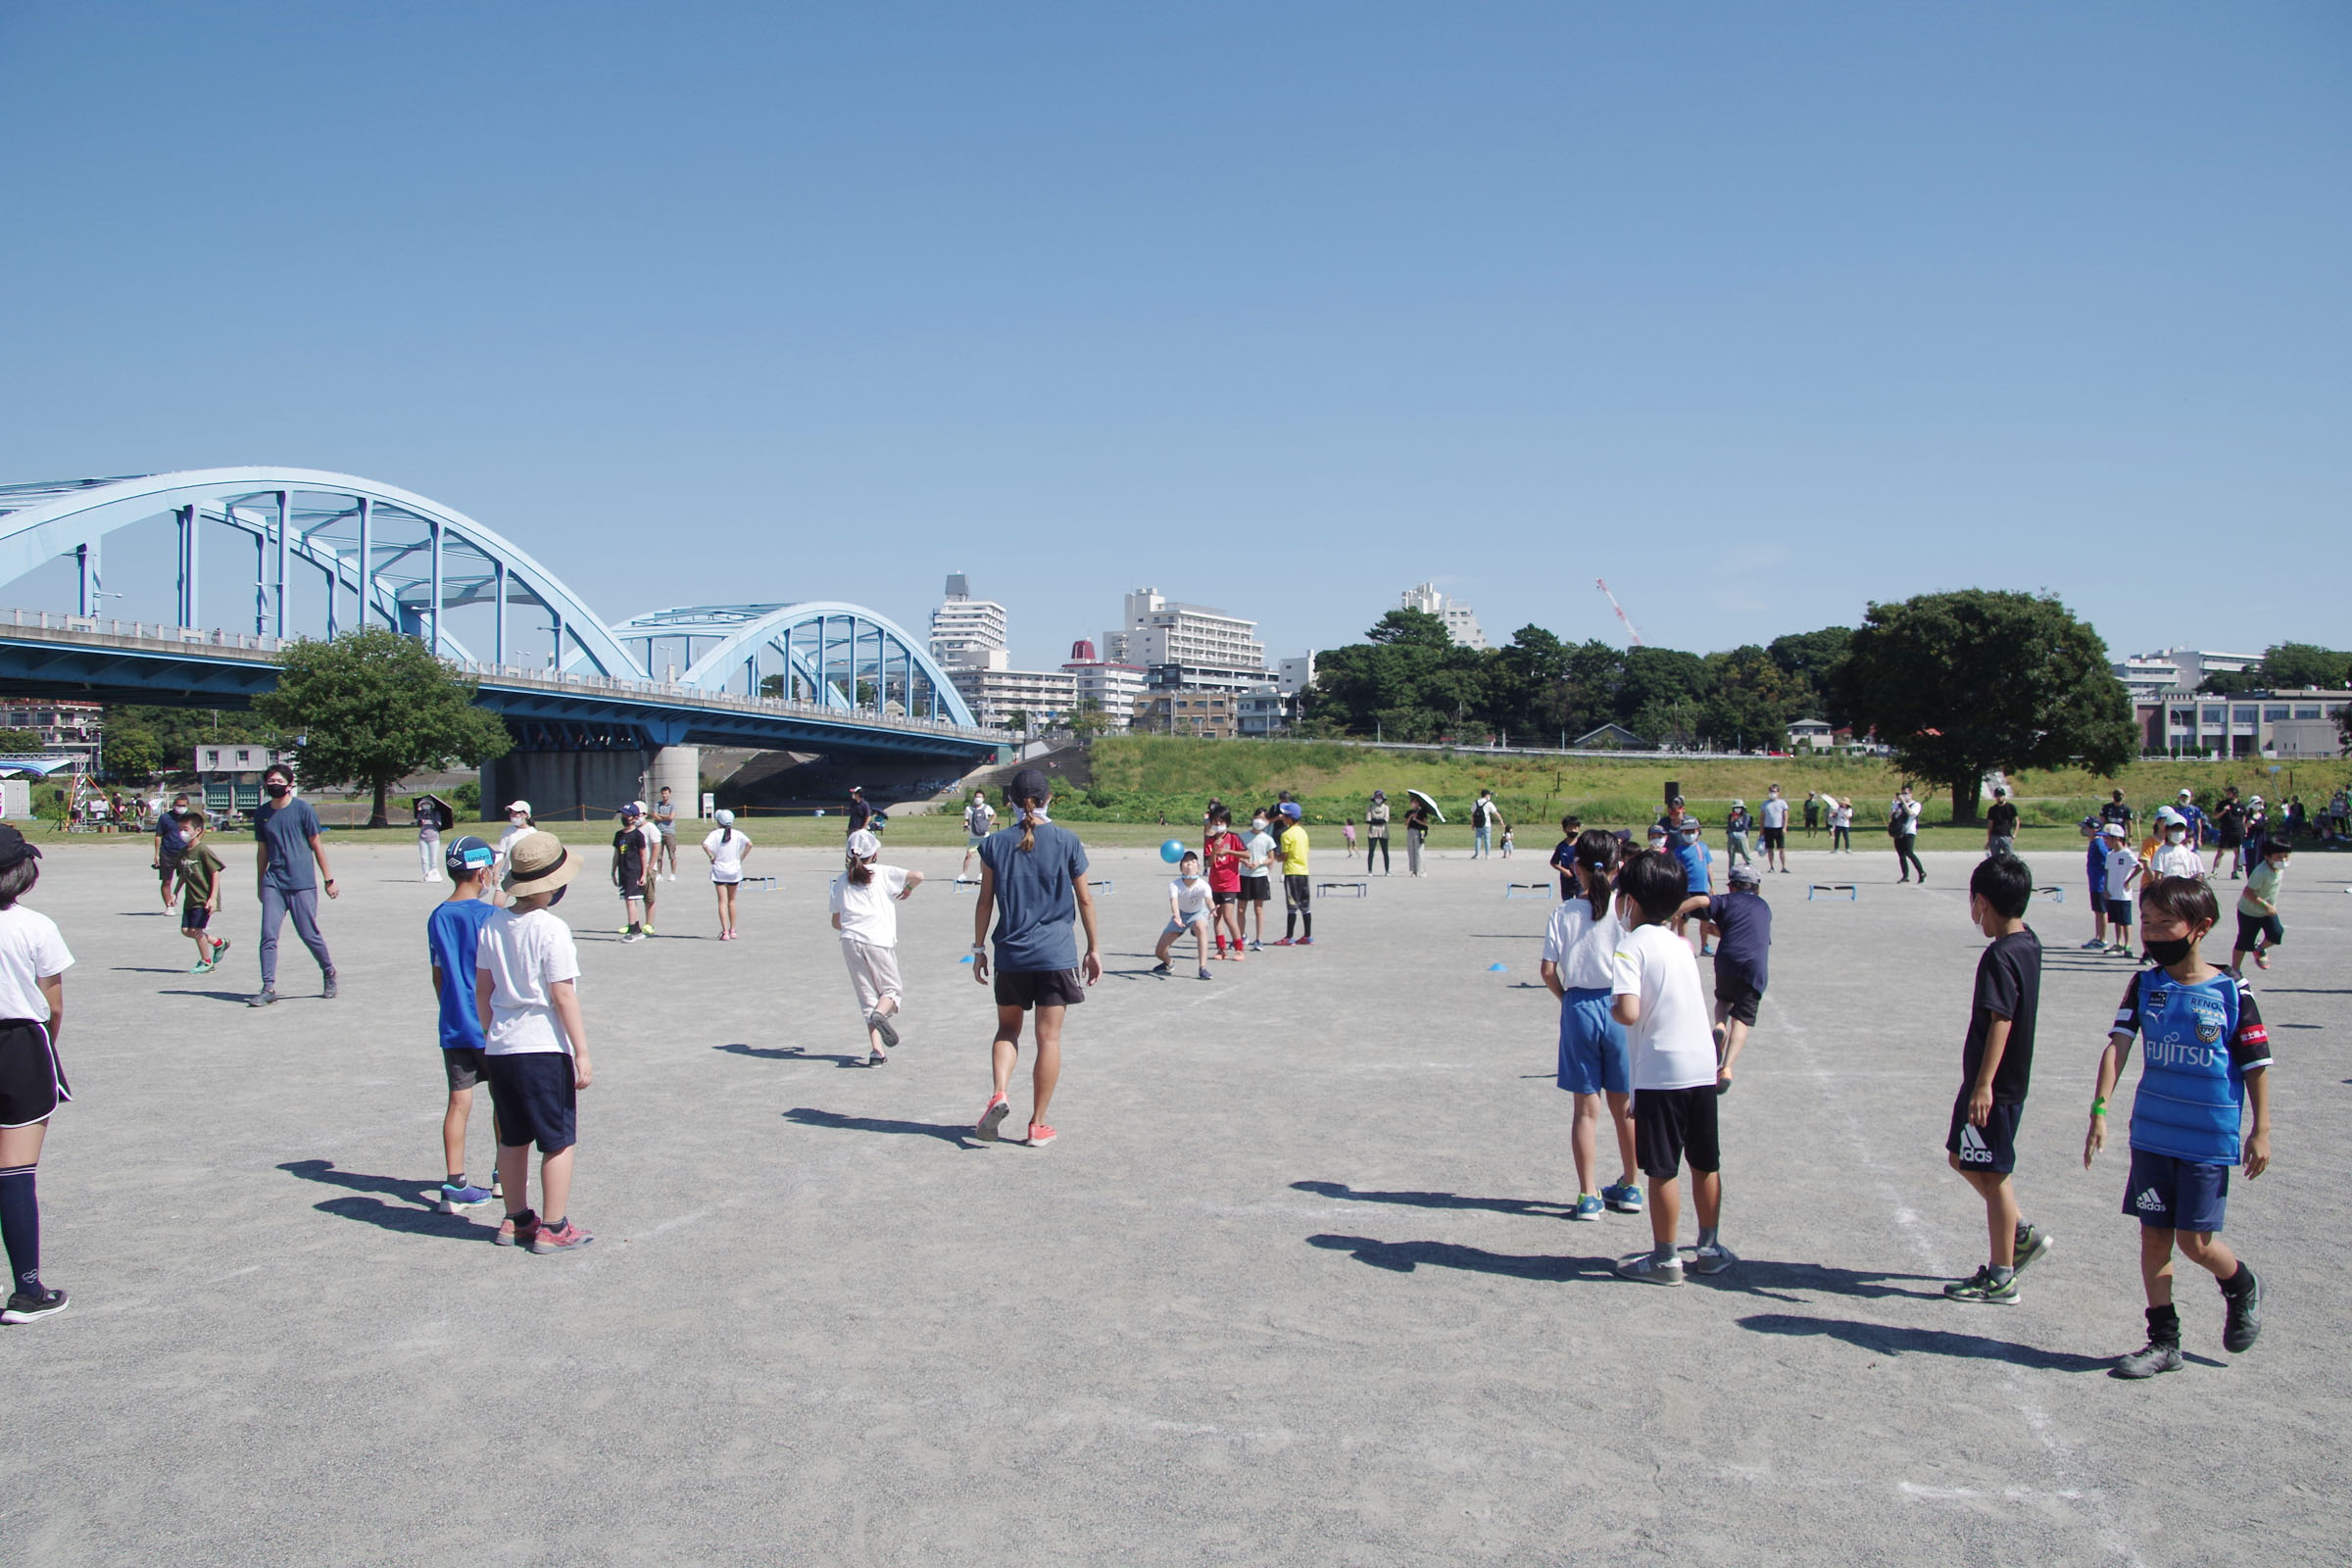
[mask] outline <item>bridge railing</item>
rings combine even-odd
[[[478,680],[524,681],[569,690],[586,690],[658,699],[676,703],[835,721],[844,720],[924,734],[943,734],[991,743],[1004,739],[1004,732],[906,714],[895,714],[867,709],[843,709],[798,699],[710,692],[677,683],[470,661],[444,660],[451,668]],[[12,628],[167,644],[176,651],[193,648],[276,656],[286,641],[270,635],[186,627],[18,608],[1,612]]]

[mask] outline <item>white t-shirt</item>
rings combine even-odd
[[[1854,810],[1849,807],[1840,804],[1833,808],[1831,813],[1832,825],[1838,827],[1851,828]]]
[[[1890,819],[1895,822],[1898,836],[1916,836],[1923,805],[1915,799],[1908,801],[1897,800],[1890,809]]]
[[[984,802],[975,802],[966,807],[965,821],[968,836],[985,837],[992,831],[996,814],[994,808]]]
[[[1614,952],[1614,995],[1639,995],[1642,1016],[1627,1029],[1633,1087],[1637,1096],[1642,1091],[1692,1088],[1716,1083],[1718,1075],[1710,1019],[1703,995],[1696,960],[1690,946],[1663,924],[1649,924],[1622,934]]]
[[[829,911],[841,916],[840,936],[855,939],[873,947],[896,948],[898,936],[896,899],[904,890],[909,873],[905,868],[875,864],[872,879],[861,885],[850,883],[846,873],[835,878],[829,891]]]
[[[744,853],[752,846],[748,836],[739,830],[715,829],[704,839],[704,847],[711,857],[711,881],[727,885],[742,881],[742,863]]]
[[[1206,876],[1202,876],[1189,882],[1180,876],[1169,883],[1169,891],[1174,901],[1179,923],[1190,924],[1207,917],[1212,896]]]
[[[2136,853],[2127,847],[2109,850],[2106,855],[2105,897],[2110,900],[2127,899],[2130,892],[2127,881],[2139,864]]]
[[[522,838],[540,830],[530,825],[517,826],[511,823],[496,847],[492,880],[494,887],[510,862],[514,846]]]
[[[1256,877],[1263,877],[1270,874],[1269,859],[1275,849],[1275,840],[1262,829],[1252,831],[1245,843],[1250,861],[1244,869],[1244,874]]]
[[[662,838],[659,825],[650,817],[640,819],[638,833],[645,847],[645,863],[648,879],[651,879],[657,857],[662,850]]]
[[[495,911],[483,928],[477,947],[477,968],[493,977],[492,1019],[485,1048],[488,1054],[570,1053],[571,1046],[551,1004],[552,985],[580,975],[572,929],[551,909],[543,907],[518,913],[508,907]]]
[[[2151,860],[2150,877],[2178,877],[2198,878],[2203,875],[2204,867],[2196,851],[2184,843],[2179,845],[2167,844],[2157,849]]]
[[[1612,906],[1607,908],[1597,922],[1592,918],[1589,902],[1580,895],[1561,904],[1551,914],[1544,934],[1542,958],[1558,966],[1560,983],[1569,990],[1612,990],[1615,982],[1614,953],[1624,932]]]
[[[53,919],[21,904],[0,910],[0,1017],[46,1022],[51,1010],[37,984],[38,978],[60,975],[74,962]]]
[[[1784,797],[1768,797],[1761,805],[1761,822],[1764,827],[1774,829],[1786,828],[1788,815],[1788,803]]]

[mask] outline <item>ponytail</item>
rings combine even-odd
[[[846,879],[850,884],[862,886],[871,883],[873,876],[872,864],[853,854],[846,856]]]
[[[1585,829],[1574,844],[1573,862],[1587,871],[1585,894],[1590,905],[1592,919],[1596,923],[1605,917],[1612,891],[1612,873],[1618,864],[1620,842],[1615,835],[1600,829]]]
[[[1036,821],[1031,812],[1044,813],[1048,797],[1035,796],[1017,800],[1016,805],[1020,817],[1021,839],[1019,848],[1022,853],[1033,853]]]

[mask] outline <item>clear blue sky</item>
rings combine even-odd
[[[2343,564],[2352,500],[2352,5],[2308,3],[1602,5],[235,5],[0,6],[0,480],[270,462],[364,472],[443,500],[517,537],[612,618],[660,604],[822,596],[862,600],[919,629],[952,568],[1012,608],[1016,660],[1055,662],[1138,583],[1256,616],[1275,655],[1350,639],[1424,576],[1471,599],[1494,636],[1533,620],[1571,638],[1616,635],[1592,577],[1606,575],[1650,642],[1705,650],[1855,618],[1867,601],[1969,584],[2058,591],[2122,650],[2352,640]]]

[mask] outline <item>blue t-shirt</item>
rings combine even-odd
[[[1766,989],[1773,910],[1760,893],[1736,892],[1711,897],[1704,918],[1719,929],[1715,957],[1716,977],[1737,976],[1760,993]]]
[[[158,840],[158,858],[167,863],[175,861],[186,849],[187,835],[183,819],[178,811],[168,809],[158,817],[155,833]]]
[[[477,994],[478,943],[482,931],[497,909],[488,898],[447,900],[436,906],[427,921],[428,956],[439,972],[439,1028],[441,1049],[484,1048],[485,1041],[478,1014]]]
[[[1693,840],[1674,845],[1674,852],[1684,867],[1686,878],[1686,897],[1706,894],[1711,891],[1711,853],[1704,842]]]
[[[2105,898],[2105,875],[2106,856],[2105,841],[2103,837],[2093,837],[2085,856],[2089,889],[2095,897]]]
[[[319,832],[318,818],[306,801],[292,797],[283,804],[266,803],[255,812],[255,837],[269,845],[269,858],[264,885],[290,893],[315,889],[313,855],[308,840]]]
[[[2143,1072],[2134,1098],[2130,1129],[2131,1148],[2187,1161],[2228,1166],[2239,1162],[2246,1073],[2272,1064],[2271,1049],[2254,996],[2242,982],[2221,971],[2198,985],[2183,985],[2162,970],[2147,970],[2132,976],[2112,1028],[2114,1034],[2139,1037]]]
[[[1050,822],[1035,828],[1033,849],[1024,854],[1018,825],[1004,829],[984,839],[977,853],[993,874],[998,920],[994,936],[995,965],[999,973],[1062,971],[1077,968],[1075,886],[1085,877],[1089,861],[1076,834]]]

